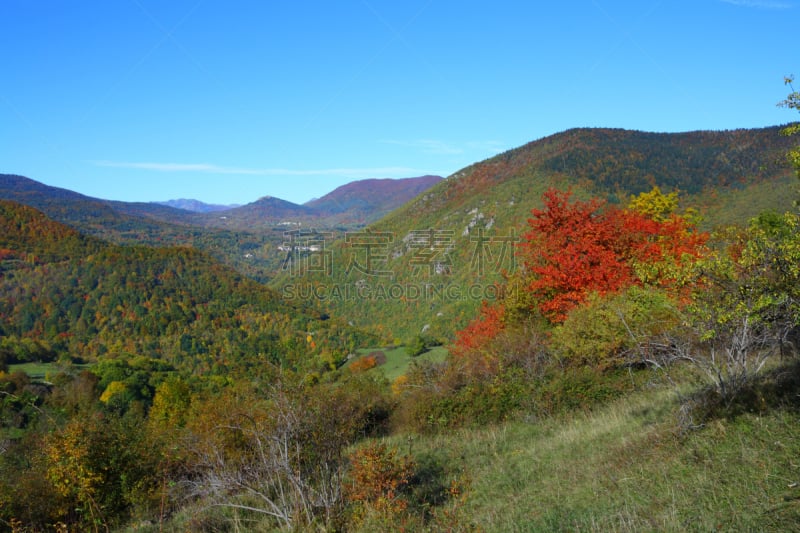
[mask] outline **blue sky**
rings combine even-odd
[[[301,203],[354,179],[452,173],[472,163],[533,140],[574,127],[615,127],[664,132],[768,126],[797,120],[791,112],[774,105],[788,93],[782,77],[800,72],[796,38],[800,0],[596,0],[536,1],[355,0],[323,1],[113,0],[72,2],[64,0],[1,0],[0,5],[0,170],[102,198],[136,201],[194,198],[211,203],[246,203],[268,194]]]

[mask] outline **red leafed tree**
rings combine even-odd
[[[544,195],[544,209],[534,209],[528,223],[532,229],[525,235],[521,250],[526,271],[531,275],[525,289],[533,294],[541,312],[552,321],[559,322],[564,320],[568,311],[584,301],[587,295],[593,291],[604,293],[616,291],[632,282],[632,271],[619,252],[620,228],[609,219],[609,211],[604,209],[605,203],[597,199],[570,203],[571,193],[550,189]]]
[[[662,273],[653,274],[653,279],[644,280],[637,276],[636,265],[679,264],[687,257],[698,257],[706,240],[705,234],[693,232],[691,224],[681,217],[675,216],[659,222],[640,212],[612,207],[598,199],[570,202],[571,193],[550,189],[544,195],[544,209],[532,209],[532,216],[528,221],[531,229],[525,236],[521,251],[528,278],[526,288],[534,297],[543,315],[553,322],[563,322],[570,310],[584,302],[590,293],[608,294],[616,292],[633,284],[652,283],[669,287],[675,280]]]
[[[460,356],[481,348],[487,344],[487,342],[495,338],[504,327],[503,321],[504,311],[504,307],[500,304],[491,305],[484,301],[482,305],[480,316],[471,321],[467,327],[457,332],[453,352],[455,355]]]
[[[666,214],[657,218],[641,210],[614,207],[601,200],[571,201],[571,193],[550,189],[543,196],[544,208],[531,210],[532,216],[528,221],[531,230],[526,233],[519,251],[524,267],[521,271],[520,287],[526,294],[521,300],[525,309],[531,305],[552,323],[562,323],[571,310],[586,302],[590,294],[612,294],[634,285],[656,286],[673,291],[679,300],[682,295],[682,289],[690,278],[683,267],[703,254],[708,235],[696,231],[689,218]],[[477,361],[487,368],[492,367],[492,355],[484,349],[497,337],[520,306],[518,302],[507,300],[509,314],[503,304],[483,304],[480,316],[457,334],[452,354]]]

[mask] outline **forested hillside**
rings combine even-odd
[[[549,188],[571,189],[576,198],[600,197],[614,204],[626,204],[630,196],[659,187],[664,193],[678,192],[681,203],[697,209],[702,229],[732,223],[742,224],[765,209],[791,209],[795,181],[784,157],[792,142],[780,133],[780,128],[668,134],[606,129],[574,129],[539,140],[462,169],[399,210],[369,227],[373,237],[360,237],[354,232],[350,241],[327,238],[325,256],[331,266],[330,273],[313,267],[307,276],[287,275],[272,280],[272,286],[292,297],[316,299],[335,314],[341,314],[363,325],[380,323],[382,336],[406,340],[421,334],[447,339],[477,311],[482,300],[495,298],[494,284],[502,280],[502,273],[517,268],[513,252],[533,208],[541,207],[541,195]],[[351,268],[365,263],[368,249],[375,259],[374,268]],[[365,298],[351,298],[360,286]],[[321,258],[312,254],[298,264]]]
[[[113,202],[92,198],[70,191],[45,185],[21,176],[0,174],[0,199],[10,200],[33,207],[45,213],[48,217],[100,239],[123,245],[170,246],[192,247],[205,252],[222,262],[235,268],[247,276],[260,281],[267,281],[279,269],[280,260],[277,248],[283,240],[283,230],[262,232],[235,231],[205,228],[199,225],[193,225],[197,220],[197,214],[157,204]]]
[[[243,206],[205,213],[196,213],[156,203],[128,202],[101,200],[56,187],[51,187],[25,177],[0,173],[0,199],[10,200],[39,209],[49,217],[91,235],[117,244],[159,246],[187,246],[201,250],[257,281],[266,282],[280,271],[285,256],[279,248],[292,238],[289,234],[301,227],[323,229],[339,237],[345,230],[357,228],[374,221],[436,183],[440,178],[432,176],[392,180],[364,180],[351,183],[328,194],[315,205],[299,205],[269,196]]]
[[[9,339],[32,338],[49,343],[57,354],[67,357],[77,353],[83,359],[137,354],[155,358],[196,373],[219,373],[256,372],[262,363],[313,366],[314,362],[308,359],[306,336],[314,336],[320,365],[341,361],[358,342],[358,335],[296,302],[287,305],[279,295],[192,248],[120,247],[85,237],[62,225],[49,220],[34,209],[3,201],[0,212],[0,248],[4,251],[0,281],[0,331]]]
[[[404,205],[442,180],[440,176],[423,176],[416,178],[409,178],[401,180],[385,179],[375,179],[356,181],[339,187],[333,191],[320,198],[307,202],[306,205],[320,211],[327,217],[340,223],[348,223],[366,224],[379,220],[392,211]]]
[[[298,450],[289,468],[316,469],[321,452],[336,476],[346,447],[383,424],[388,404],[375,382],[363,379],[345,389],[337,382],[348,353],[376,341],[343,322],[295,302],[285,302],[278,294],[193,248],[120,246],[83,235],[28,206],[0,200],[0,523],[4,529],[34,531],[57,529],[97,530],[123,526],[130,519],[166,518],[189,501],[212,494],[187,487],[209,474],[206,453],[215,453],[218,421],[234,424],[273,412],[276,402],[283,401],[294,417],[302,416],[307,426],[298,430],[308,450]]]

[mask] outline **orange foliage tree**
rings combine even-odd
[[[352,362],[349,367],[352,372],[364,372],[373,368],[377,366],[377,361],[375,355],[370,355],[363,357],[359,358]]]
[[[529,227],[518,252],[523,265],[513,291],[505,291],[515,299],[491,305],[484,302],[480,315],[456,335],[453,352],[457,356],[480,353],[514,318],[516,311],[523,306],[525,312],[539,313],[552,324],[563,324],[571,310],[586,303],[591,294],[603,296],[617,293],[631,286],[649,286],[668,290],[679,300],[687,293],[690,267],[706,250],[707,234],[696,230],[693,213],[681,216],[674,212],[677,207],[676,194],[664,195],[657,189],[633,199],[627,209],[608,205],[604,200],[596,199],[571,201],[571,192],[551,189],[543,194],[544,208],[532,210],[528,221]]]
[[[453,351],[457,356],[480,348],[496,336],[504,327],[504,308],[502,304],[491,305],[484,301],[481,308],[480,316],[472,321],[466,328],[457,332]]]
[[[688,219],[675,215],[663,220],[656,220],[644,212],[613,207],[598,199],[570,202],[571,193],[550,189],[544,195],[545,209],[534,209],[529,220],[530,230],[524,237],[521,252],[527,276],[525,287],[538,305],[538,310],[553,323],[563,322],[572,309],[585,302],[590,294],[610,294],[632,285],[649,284],[669,288],[680,285],[680,266],[701,256],[708,235],[694,231],[692,223]]]

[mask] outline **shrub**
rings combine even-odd
[[[724,402],[731,402],[759,373],[771,357],[783,352],[788,340],[800,322],[800,217],[790,214],[781,215],[766,213],[755,219],[745,231],[733,230],[719,235],[725,246],[699,265],[693,302],[686,310],[680,327],[671,333],[659,344],[665,361],[686,360],[704,373],[709,383]]]
[[[357,522],[370,510],[386,517],[394,517],[406,510],[408,506],[408,501],[404,493],[410,481],[414,468],[413,460],[408,456],[399,456],[398,451],[383,444],[373,442],[362,448],[358,449],[349,455],[350,468],[347,475],[346,492],[347,499],[353,506]]]
[[[633,286],[620,293],[604,297],[597,294],[590,296],[587,303],[571,311],[564,323],[555,328],[552,333],[551,350],[572,364],[582,365],[586,364],[600,368],[610,368],[647,359],[647,354],[640,349],[649,339],[659,336],[675,327],[680,319],[677,306],[663,291]]]
[[[416,336],[406,343],[405,350],[409,356],[414,357],[420,355],[426,351],[426,347],[424,341],[421,336]]]
[[[373,368],[377,366],[376,358],[372,354],[364,357],[359,358],[352,362],[349,366],[350,370],[355,373],[364,372]]]

